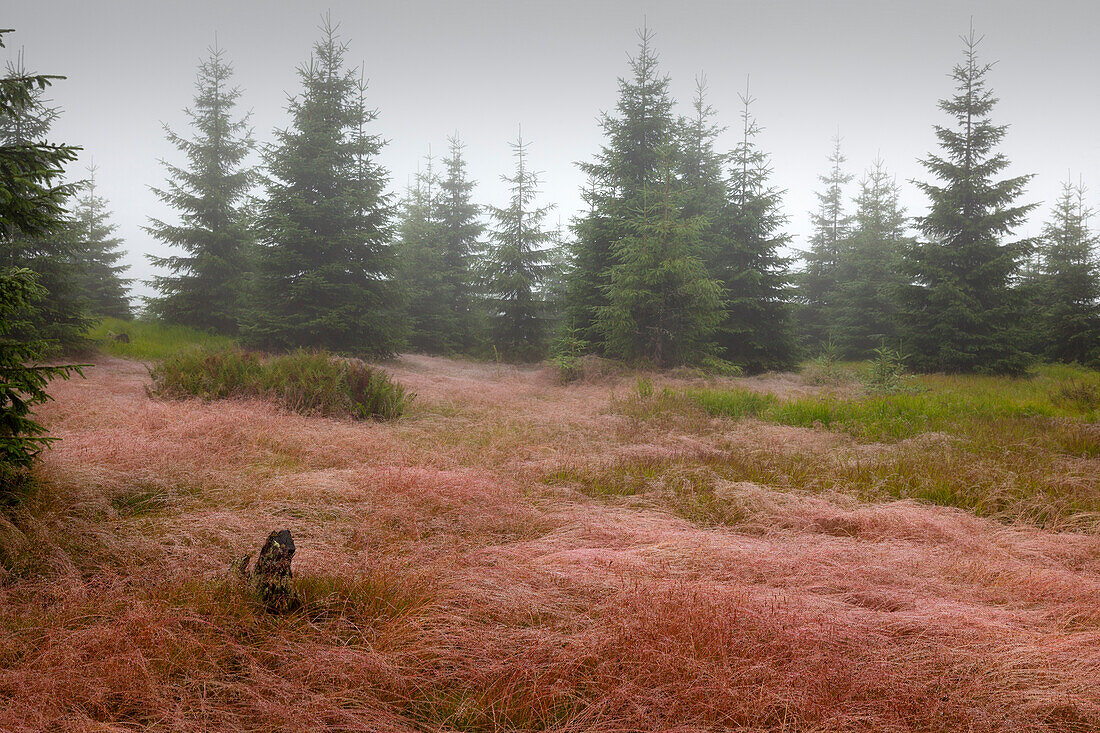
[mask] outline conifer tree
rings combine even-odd
[[[247,312],[243,334],[248,342],[268,348],[317,347],[374,356],[391,355],[401,343],[402,329],[397,313],[400,303],[394,277],[396,264],[391,241],[392,204],[385,191],[389,176],[376,160],[384,141],[366,130],[378,113],[367,106],[361,72],[343,67],[347,44],[339,39],[336,27],[327,19],[310,61],[298,70],[304,91],[288,103],[292,126],[276,132],[276,142],[265,155],[269,179],[260,216],[251,309]]]
[[[169,174],[166,187],[152,189],[159,199],[179,212],[180,224],[170,224],[154,218],[145,230],[164,243],[183,250],[184,254],[164,257],[148,256],[155,265],[168,270],[169,274],[156,277],[150,282],[161,294],[149,300],[149,311],[169,322],[222,333],[238,332],[248,271],[248,252],[252,237],[243,204],[256,175],[245,163],[254,146],[247,114],[236,118],[233,113],[241,95],[240,88],[229,86],[233,70],[222,49],[214,45],[198,69],[193,107],[185,109],[196,134],[188,140],[164,126],[167,138],[188,161],[184,168],[161,161]]]
[[[444,161],[445,172],[440,181],[437,207],[443,263],[444,280],[441,294],[448,306],[452,322],[448,343],[449,349],[468,353],[474,350],[482,340],[482,317],[475,287],[476,258],[485,229],[480,217],[480,208],[472,199],[475,182],[469,178],[463,153],[464,145],[456,134],[448,139],[449,151]]]
[[[693,115],[678,121],[678,150],[680,182],[682,189],[682,214],[687,217],[701,216],[705,218],[701,235],[701,250],[708,257],[721,247],[718,234],[719,214],[729,198],[724,169],[731,156],[717,152],[717,139],[725,129],[714,122],[717,113],[706,100],[707,88],[705,75],[696,79],[696,90],[692,105]]]
[[[724,315],[716,334],[720,357],[753,372],[793,366],[795,350],[790,320],[789,261],[778,253],[791,239],[780,229],[788,221],[781,208],[782,191],[770,185],[771,169],[768,155],[755,143],[760,129],[749,108],[753,100],[747,92],[740,96],[742,104],[742,136],[731,156],[727,187],[729,200],[717,211],[720,248],[710,254],[709,270],[722,287],[725,299]]]
[[[899,204],[900,190],[881,159],[876,160],[860,181],[852,232],[839,264],[833,330],[836,346],[845,357],[856,359],[868,358],[874,349],[886,343],[897,344],[897,297],[903,282],[900,272],[902,252],[907,243],[905,210]]]
[[[1093,211],[1086,203],[1086,189],[1082,183],[1075,185],[1067,181],[1044,228],[1040,244],[1040,271],[1037,283],[1040,347],[1048,359],[1094,365],[1100,362],[1100,254],[1097,249],[1100,239],[1089,227]]]
[[[9,336],[16,340],[33,340],[42,344],[45,352],[51,354],[79,351],[87,346],[86,333],[91,323],[77,283],[77,252],[64,211],[78,184],[62,184],[56,179],[63,174],[62,165],[75,159],[75,147],[49,144],[48,135],[61,110],[51,105],[45,93],[50,82],[57,77],[32,74],[28,71],[20,54],[14,62],[8,62],[4,88],[18,94],[6,103],[5,114],[0,115],[0,145],[27,168],[4,174],[9,186],[21,189],[39,185],[43,187],[37,198],[14,196],[9,205],[23,204],[28,214],[44,206],[56,215],[40,218],[44,225],[30,229],[6,225],[0,260],[5,267],[29,269],[34,275],[36,296],[21,299],[22,306],[9,312]],[[33,174],[34,179],[24,183],[20,177]],[[14,210],[12,216],[22,215]]]
[[[810,215],[813,232],[810,238],[808,251],[802,253],[804,267],[798,278],[799,308],[799,328],[805,347],[817,348],[833,339],[834,332],[836,290],[838,285],[840,261],[850,233],[852,218],[844,211],[845,188],[853,177],[842,168],[846,160],[841,151],[841,139],[838,133],[833,140],[834,146],[829,158],[830,168],[827,174],[818,177],[824,188],[816,194],[819,209]]]
[[[627,222],[643,205],[643,192],[659,190],[662,173],[660,150],[674,138],[676,127],[669,90],[670,79],[659,72],[657,55],[652,46],[653,34],[646,28],[639,33],[639,51],[630,61],[631,77],[619,79],[619,97],[615,115],[602,113],[600,123],[606,140],[595,160],[580,165],[589,180],[583,195],[589,210],[574,222],[574,242],[566,319],[571,323],[581,338],[601,350],[604,337],[596,323],[599,312],[609,304],[610,270],[617,263],[613,251],[614,243],[633,232]]]
[[[399,279],[405,304],[404,312],[407,322],[409,347],[417,351],[431,353],[447,353],[455,350],[455,320],[452,316],[451,301],[447,294],[447,277],[440,212],[440,181],[430,149],[423,169],[417,171],[414,184],[409,186],[401,206],[396,245]]]
[[[538,174],[529,168],[527,162],[527,144],[520,134],[511,146],[516,165],[513,175],[502,175],[501,179],[510,185],[510,202],[506,208],[488,207],[492,223],[483,268],[484,287],[487,295],[492,326],[492,344],[505,359],[528,360],[541,357],[546,347],[546,308],[540,292],[547,277],[548,261],[547,245],[551,242],[552,235],[543,222],[553,205],[534,206],[540,192]]]
[[[117,226],[111,222],[107,201],[96,194],[95,165],[88,168],[89,176],[83,185],[81,194],[77,197],[70,228],[76,246],[77,284],[89,313],[94,316],[127,319],[133,315],[126,289],[131,281],[121,276],[130,266],[119,264],[125,253],[121,250],[122,240],[114,236]]]
[[[625,360],[647,362],[662,367],[698,363],[713,353],[714,332],[721,318],[722,304],[719,285],[709,277],[700,255],[701,239],[706,223],[703,216],[686,217],[683,213],[683,193],[678,190],[672,169],[674,150],[669,144],[660,150],[661,178],[652,190],[647,183],[641,190],[638,207],[624,222],[627,234],[612,245],[615,262],[610,271],[607,306],[600,309],[597,324],[606,341],[606,350],[611,355]]]
[[[996,179],[1010,161],[995,149],[1006,134],[1007,126],[993,124],[989,116],[997,100],[985,83],[991,64],[978,63],[977,48],[980,41],[972,31],[964,39],[964,61],[953,68],[956,94],[939,105],[953,119],[953,127],[935,127],[941,150],[920,162],[937,181],[917,183],[931,201],[928,213],[916,221],[924,239],[906,250],[906,274],[912,284],[903,290],[902,316],[903,334],[912,367],[926,371],[1020,374],[1028,363],[1020,317],[1023,309],[1019,292],[1012,287],[1021,261],[1030,247],[1030,241],[1004,241],[1034,206],[1014,204],[1031,176]]]
[[[65,205],[74,185],[61,183],[65,164],[75,160],[78,148],[36,140],[21,143],[9,132],[41,103],[41,92],[61,77],[28,73],[20,66],[0,80],[0,129],[6,132],[0,151],[0,241],[5,261],[0,262],[0,495],[21,486],[36,456],[54,439],[46,435],[46,429],[33,418],[36,406],[50,399],[47,388],[51,379],[66,378],[80,369],[73,365],[41,365],[35,363],[45,357],[48,347],[37,333],[21,337],[15,334],[16,327],[24,325],[27,312],[33,313],[35,302],[45,294],[34,271],[8,263],[22,248],[16,243],[23,238],[35,238],[54,232],[65,215]],[[0,29],[0,48],[4,47],[4,35],[11,30]]]

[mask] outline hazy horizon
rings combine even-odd
[[[803,247],[811,208],[837,130],[855,182],[878,154],[899,180],[910,215],[923,213],[925,200],[908,181],[927,177],[917,160],[937,147],[932,125],[946,121],[936,104],[954,91],[950,71],[963,55],[960,39],[973,18],[983,60],[997,62],[988,81],[1000,100],[992,119],[1011,126],[1001,149],[1013,163],[1007,175],[1036,173],[1023,200],[1042,203],[1020,235],[1036,234],[1067,173],[1091,186],[1090,201],[1100,206],[1100,104],[1092,75],[1100,66],[1100,50],[1090,37],[1100,20],[1100,5],[1084,2],[760,2],[626,2],[326,3],[194,2],[186,4],[46,0],[8,9],[1,24],[15,29],[3,54],[10,60],[22,49],[29,69],[69,77],[52,88],[49,95],[63,111],[50,138],[85,148],[69,174],[78,179],[94,158],[100,194],[108,198],[137,295],[151,292],[142,282],[155,272],[144,256],[172,251],[140,229],[150,216],[174,220],[175,215],[148,190],[166,177],[158,158],[180,163],[179,153],[165,140],[162,122],[187,137],[191,136],[183,108],[192,103],[196,67],[216,38],[235,68],[234,82],[243,89],[240,112],[251,110],[256,139],[268,143],[273,129],[287,126],[286,97],[300,91],[295,68],[308,59],[322,14],[328,10],[350,44],[347,61],[365,66],[369,102],[381,112],[373,130],[390,141],[380,156],[399,195],[427,150],[444,153],[447,135],[461,134],[479,203],[501,203],[506,192],[498,177],[511,169],[509,142],[522,124],[534,167],[542,173],[543,202],[554,203],[564,225],[578,209],[583,176],[575,164],[591,158],[603,141],[596,117],[617,102],[617,78],[628,73],[628,57],[636,51],[638,27],[648,26],[682,113],[688,112],[697,74],[705,73],[727,149],[737,141],[739,97],[749,79],[762,147],[772,156],[774,184],[786,190],[784,205],[796,249]]]

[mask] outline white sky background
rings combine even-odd
[[[232,62],[259,141],[268,142],[273,128],[287,126],[286,95],[300,90],[294,67],[308,59],[322,13],[328,9],[351,45],[347,60],[365,64],[370,102],[381,111],[373,129],[390,141],[380,159],[392,174],[391,190],[400,193],[428,148],[443,154],[448,134],[460,132],[479,203],[503,204],[507,193],[498,176],[512,170],[509,143],[521,123],[535,169],[542,171],[544,201],[555,203],[564,223],[578,210],[583,179],[575,163],[590,158],[602,142],[596,116],[617,103],[617,78],[625,74],[643,21],[656,33],[655,44],[682,112],[688,113],[696,75],[705,72],[721,123],[730,127],[722,143],[734,146],[740,106],[737,96],[750,75],[761,144],[772,156],[775,184],[787,190],[788,229],[801,249],[833,136],[839,128],[850,171],[858,177],[879,153],[901,182],[910,214],[924,213],[925,201],[908,179],[927,177],[916,160],[936,148],[932,125],[946,121],[936,102],[954,91],[949,71],[961,58],[960,38],[973,16],[983,60],[997,61],[988,81],[1001,100],[993,120],[1012,125],[1002,149],[1014,164],[1008,174],[1035,173],[1025,200],[1044,204],[1021,234],[1036,234],[1068,171],[1092,185],[1091,201],[1100,208],[1100,43],[1100,3],[1093,0],[836,0],[710,1],[452,0],[277,2],[273,0],[1,0],[0,27],[15,28],[1,54],[10,59],[22,47],[29,69],[68,76],[50,92],[63,111],[51,138],[84,147],[76,177],[94,157],[100,193],[109,199],[139,295],[151,292],[140,282],[154,274],[144,255],[170,252],[140,229],[149,216],[174,217],[147,189],[165,180],[157,159],[182,160],[164,138],[161,122],[189,137],[183,109],[193,98],[196,67],[216,35]]]

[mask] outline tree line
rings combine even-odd
[[[924,371],[1022,373],[1035,357],[1094,364],[1100,361],[1100,267],[1086,188],[1068,180],[1039,238],[1013,237],[1035,206],[1019,202],[1030,176],[1003,177],[1009,161],[999,149],[1008,128],[992,119],[996,102],[974,33],[964,37],[963,59],[953,68],[954,93],[939,103],[948,120],[934,129],[939,147],[921,160],[927,179],[915,182],[930,203],[924,215],[912,216],[901,207],[899,185],[879,159],[862,175],[853,198],[839,135],[822,180],[807,249],[791,259],[782,191],[775,186],[748,89],[743,94],[733,150],[720,149],[721,126],[701,77],[688,110],[679,113],[649,31],[644,29],[613,108],[599,117],[603,143],[593,158],[582,163],[584,209],[564,228],[549,224],[553,207],[542,199],[535,149],[519,135],[512,144],[514,169],[502,175],[511,195],[501,208],[478,203],[459,136],[452,136],[443,157],[427,156],[401,197],[393,196],[363,70],[345,63],[348,45],[327,20],[308,60],[298,68],[299,88],[286,107],[290,123],[263,146],[256,142],[224,51],[215,47],[199,67],[187,136],[165,128],[183,163],[166,164],[166,181],[154,193],[177,214],[172,221],[150,220],[146,230],[176,253],[150,259],[160,269],[146,311],[165,321],[234,336],[249,345],[274,350],[306,346],[384,358],[403,350],[535,361],[557,348],[661,367],[688,364],[758,371],[789,368],[806,355],[830,348],[856,360],[885,345],[904,351],[910,366]],[[130,314],[120,250],[104,201],[95,192],[94,173],[68,191],[76,201],[57,225],[45,233],[4,235],[10,265],[28,267],[48,293],[17,325],[68,348],[79,343],[91,317]],[[19,113],[0,122],[4,145],[45,140],[57,113],[40,87]],[[26,71],[9,65],[10,78]]]

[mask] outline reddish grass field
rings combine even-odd
[[[849,465],[910,446],[862,445],[839,433],[723,419],[644,420],[614,406],[633,386],[629,379],[560,386],[544,371],[408,356],[388,367],[418,395],[410,414],[393,423],[304,418],[262,402],[161,401],[146,395],[147,373],[140,363],[103,357],[84,380],[57,384],[41,416],[61,442],[44,458],[40,486],[0,529],[0,731],[1100,731],[1100,536],[978,517],[962,510],[903,501],[865,502],[841,490],[815,491],[707,476],[706,506],[690,488],[725,463],[778,459],[817,467],[824,456]],[[303,609],[283,617],[264,614],[227,571],[233,558],[258,550],[269,530],[291,528],[299,550],[293,561]],[[1065,471],[1092,491],[1100,459],[1065,460]],[[787,376],[738,382],[775,391],[808,389]],[[915,444],[933,461],[942,445],[932,436]],[[633,466],[628,488],[615,470]]]

